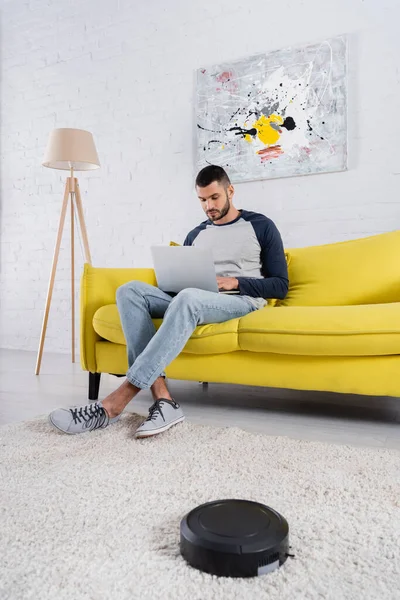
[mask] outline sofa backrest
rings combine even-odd
[[[276,306],[319,306],[352,305],[400,302],[400,230],[354,240],[325,245],[293,249],[288,249],[289,291],[285,299],[276,301]]]

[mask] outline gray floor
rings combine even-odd
[[[221,384],[209,384],[207,391],[197,382],[190,382],[169,380],[169,387],[172,394],[182,406],[188,420],[194,423],[222,426],[236,426],[270,435],[282,435],[298,439],[323,441],[332,443],[393,448],[400,448],[400,398],[354,396],[329,393],[306,392]],[[79,363],[72,364],[69,355],[44,353],[40,376],[34,376],[36,353],[30,352],[0,349],[0,425],[29,419],[46,414],[56,407],[85,403],[87,396],[88,373],[81,371]],[[150,392],[142,391],[126,409],[145,415],[152,401]],[[99,398],[104,397],[122,383],[123,379],[103,374]]]

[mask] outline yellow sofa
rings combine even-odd
[[[400,230],[365,238],[332,244],[287,250],[290,287],[285,300],[270,300],[268,306],[243,317],[220,324],[200,325],[195,331],[182,352],[165,370],[168,378],[199,381],[218,382],[303,390],[316,390],[371,395],[400,396]],[[125,341],[115,301],[116,289],[133,278],[156,285],[155,272],[147,268],[96,268],[85,263],[81,284],[81,366],[89,372],[89,399],[97,399],[101,372],[124,375],[128,367]],[[157,329],[163,321],[155,319]]]

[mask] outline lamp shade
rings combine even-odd
[[[85,130],[69,128],[59,128],[53,130],[50,134],[46,150],[43,161],[43,166],[56,169],[67,170],[73,169],[79,171],[91,170],[99,168],[100,164],[92,134]]]

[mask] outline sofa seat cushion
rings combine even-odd
[[[239,346],[243,350],[291,355],[326,356],[372,356],[400,354],[400,303],[351,306],[319,307],[286,307],[264,308],[242,317],[239,326]]]
[[[220,323],[200,325],[195,330],[185,346],[182,352],[193,354],[217,354],[230,352],[239,350],[238,339],[238,334],[239,318]],[[127,345],[121,324],[118,309],[116,304],[111,304],[99,308],[95,313],[93,319],[93,327],[97,334],[104,339],[119,344]],[[152,319],[157,331],[162,323],[162,319]]]

